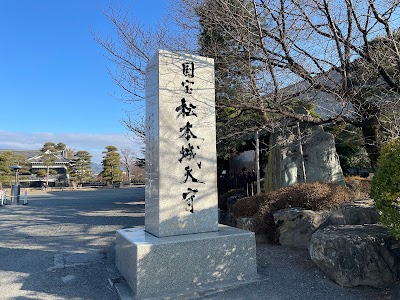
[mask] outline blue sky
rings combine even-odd
[[[0,149],[39,149],[46,141],[63,142],[73,149],[90,151],[97,162],[101,159],[101,151],[108,145],[114,145],[120,148],[134,148],[134,142],[127,137],[128,132],[120,123],[125,114],[123,110],[129,110],[129,106],[116,100],[112,95],[119,90],[112,82],[106,70],[106,65],[113,67],[104,56],[104,50],[95,42],[92,31],[108,34],[112,31],[112,26],[103,14],[110,4],[117,5],[128,8],[137,19],[147,25],[155,24],[158,18],[165,14],[166,0],[127,0],[115,1],[93,0],[71,0],[65,1],[43,0],[2,0],[0,8],[0,35],[1,39],[0,60]]]

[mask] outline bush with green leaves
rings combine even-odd
[[[371,197],[375,200],[377,209],[380,211],[381,217],[381,221],[392,235],[398,240],[400,237],[400,136],[383,145],[378,162],[377,172],[373,178],[371,186]]]

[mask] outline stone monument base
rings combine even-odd
[[[256,248],[254,233],[219,224],[219,231],[158,238],[148,233],[142,228],[132,228],[117,230],[116,237],[116,266],[132,290],[135,299],[139,299],[189,293],[197,289],[205,289],[209,286],[219,283],[224,285],[250,281],[257,279]]]

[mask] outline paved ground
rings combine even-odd
[[[0,207],[0,300],[53,299],[118,300],[117,294],[107,280],[113,275],[115,253],[114,248],[115,240],[114,236],[115,230],[126,227],[144,226],[144,188],[126,188],[109,190],[50,192],[46,194],[31,194],[28,206],[10,206]],[[257,252],[259,272],[265,280],[234,289],[223,290],[219,293],[203,297],[203,299],[242,299],[301,300],[342,299],[351,300],[400,299],[400,289],[396,287],[391,289],[379,290],[368,288],[342,288],[330,281],[310,260],[306,252],[279,246],[257,245]]]
[[[0,207],[0,300],[11,299],[15,300],[30,299],[84,299],[109,300],[118,299],[117,295],[108,282],[109,275],[106,268],[114,266],[114,234],[117,229],[127,227],[142,226],[144,222],[144,188],[131,188],[107,190],[56,192],[52,193],[31,195],[27,206],[17,205]]]

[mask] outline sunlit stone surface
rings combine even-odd
[[[181,293],[202,288],[225,282],[234,283],[255,279],[256,273],[256,251],[254,239],[254,233],[221,225],[220,230],[212,233],[204,233],[158,238],[139,228],[123,229],[117,231],[116,265],[137,298]]]
[[[145,213],[145,228],[134,228],[118,230],[116,234],[116,266],[132,290],[135,299],[167,295],[173,299],[180,295],[201,289],[214,288],[217,283],[227,285],[250,281],[257,277],[255,240],[254,233],[218,224],[217,166],[216,155],[215,124],[214,65],[212,59],[160,50],[149,63],[146,76],[146,178]]]
[[[159,237],[213,231],[218,230],[216,141],[214,80],[214,65],[212,59],[184,54],[177,54],[160,50],[149,63],[146,76],[146,163],[146,172],[147,176],[146,185],[146,216],[145,227],[147,231]]]

